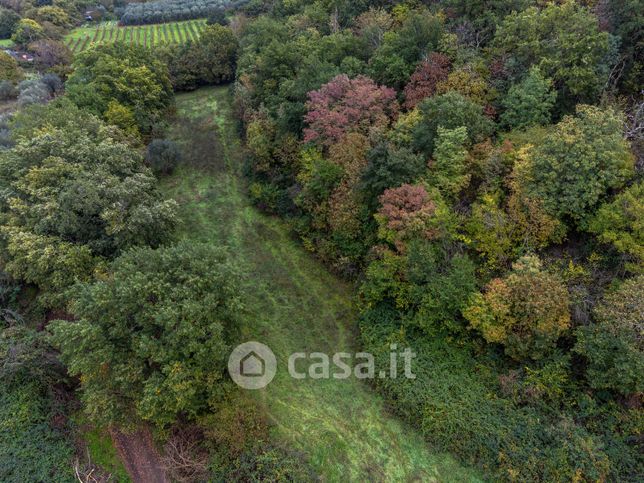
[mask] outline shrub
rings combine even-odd
[[[68,47],[62,42],[48,39],[44,39],[31,44],[30,49],[34,55],[34,63],[36,67],[42,71],[52,69],[59,73],[65,73],[72,61],[72,53]]]
[[[18,95],[18,91],[14,85],[10,81],[4,80],[0,82],[0,100],[5,101],[15,99]]]
[[[14,388],[7,387],[3,382],[0,386],[0,448],[0,480],[8,482],[39,481],[75,481],[71,463],[74,452],[74,448],[59,429],[52,427],[51,422],[59,416],[53,409],[48,398],[37,385],[29,382]]]
[[[20,20],[20,16],[13,10],[4,7],[0,7],[0,39],[7,39],[11,37],[13,33],[16,26]]]
[[[413,381],[403,377],[378,379],[376,383],[397,412],[419,430],[431,445],[447,450],[468,464],[479,465],[493,481],[523,481],[527,482],[588,480],[595,481],[605,480],[613,469],[603,448],[602,439],[586,430],[566,414],[555,415],[529,407],[517,405],[501,396],[495,373],[488,366],[478,364],[469,350],[459,346],[447,337],[435,336],[427,337],[412,330],[399,321],[396,309],[382,304],[363,314],[360,324],[364,349],[376,356],[376,374],[380,370],[389,371],[390,344],[397,344],[399,348],[411,347],[416,355],[412,362]]]
[[[67,380],[65,368],[58,360],[54,350],[48,343],[44,333],[27,328],[13,312],[9,324],[6,316],[0,322],[0,480],[8,482],[33,481],[73,481],[73,471],[70,462],[74,452],[72,444],[65,437],[64,413],[67,408],[56,402],[53,393],[55,385],[61,393],[66,390],[65,384]],[[2,310],[6,315],[7,309],[3,299]]]
[[[22,107],[32,104],[42,104],[47,102],[52,97],[48,86],[39,79],[29,79],[21,82],[18,86],[19,93],[18,102]]]
[[[40,24],[34,20],[24,18],[17,25],[11,38],[17,44],[25,46],[33,42],[43,39],[45,36],[44,30]]]
[[[413,269],[424,269],[425,283],[416,285],[415,289],[419,296],[418,306],[411,321],[431,336],[439,332],[445,332],[464,336],[465,328],[461,314],[468,302],[470,295],[477,290],[477,282],[475,274],[476,265],[465,255],[456,255],[439,269],[429,270],[418,262],[420,250],[412,243],[408,260],[408,276],[414,276]]]
[[[22,73],[15,59],[8,54],[0,50],[0,79],[11,82],[15,84],[23,78]]]
[[[50,95],[53,97],[62,93],[63,88],[64,84],[60,77],[55,74],[50,73],[43,75],[40,79],[41,83],[46,86],[49,91]]]
[[[167,175],[172,173],[181,159],[181,155],[178,147],[176,143],[172,141],[163,139],[155,139],[147,146],[146,161],[155,173]]]
[[[644,276],[640,275],[623,283],[617,290],[608,294],[594,312],[594,322],[588,326],[580,328],[577,332],[578,339],[575,351],[585,356],[589,363],[587,373],[590,386],[596,389],[608,389],[627,395],[644,391],[644,341],[642,337],[642,322],[644,318]]]
[[[255,448],[244,453],[232,462],[231,467],[225,474],[224,480],[237,483],[253,481],[316,481],[317,477],[302,455],[265,443],[261,448]]]

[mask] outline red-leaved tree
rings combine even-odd
[[[424,99],[435,94],[437,83],[447,80],[451,64],[449,58],[442,54],[438,53],[431,53],[427,60],[420,63],[404,90],[405,100],[404,106],[408,109],[413,109]]]
[[[399,251],[403,252],[407,240],[418,236],[428,239],[435,239],[439,233],[435,224],[435,217],[437,205],[425,188],[421,185],[404,184],[398,188],[388,189],[378,198],[382,205],[375,216],[379,224],[379,234],[380,238],[394,244]]]
[[[359,76],[352,80],[345,74],[337,76],[318,90],[309,92],[305,120],[309,127],[304,132],[304,141],[309,142],[315,142],[324,147],[328,147],[337,143],[348,133],[353,132],[368,135],[371,130],[386,128],[397,115],[399,107],[394,90],[383,86],[379,86],[366,76]]]

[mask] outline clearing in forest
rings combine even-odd
[[[177,97],[178,118],[171,136],[182,145],[184,162],[174,175],[163,182],[163,190],[179,202],[183,238],[226,246],[244,264],[252,284],[247,304],[252,314],[242,331],[243,340],[257,340],[271,347],[278,359],[278,375],[267,388],[254,394],[272,423],[272,437],[305,454],[315,470],[327,481],[479,481],[478,474],[462,465],[448,455],[434,453],[416,431],[389,414],[381,397],[364,383],[354,379],[318,381],[291,379],[285,369],[288,357],[292,352],[307,351],[334,352],[356,350],[356,315],[352,308],[352,289],[325,270],[292,236],[285,222],[259,213],[246,198],[241,174],[242,156],[240,143],[233,118],[229,90],[224,87],[203,89]]]

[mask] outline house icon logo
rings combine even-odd
[[[243,358],[240,362],[240,374],[246,377],[263,377],[265,373],[265,362],[261,356],[253,351],[252,351]]]
[[[229,358],[228,365],[229,373],[234,382],[243,388],[253,390],[261,389],[267,386],[273,379],[276,373],[276,369],[277,365],[275,356],[271,349],[267,346],[258,342],[247,342],[236,347],[232,352]]]

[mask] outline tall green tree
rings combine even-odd
[[[551,112],[555,102],[556,94],[552,87],[552,81],[542,75],[538,67],[532,67],[526,77],[519,83],[512,86],[501,102],[504,109],[500,119],[503,126],[510,129],[520,129],[535,125],[545,125],[550,122]]]
[[[14,11],[8,8],[0,7],[0,39],[7,39],[11,37],[20,19],[20,15],[19,15]]]
[[[198,39],[179,46],[168,46],[164,56],[168,62],[169,74],[174,88],[180,90],[192,90],[200,85],[209,84],[217,84],[230,81],[234,79],[238,46],[238,41],[230,28],[217,24],[206,26]]]
[[[579,328],[577,332],[578,339],[575,351],[585,356],[589,363],[587,373],[591,387],[598,389],[608,389],[627,395],[644,391],[644,342],[642,336],[642,320],[644,320],[644,275],[623,282],[618,289],[608,294],[594,311],[594,322],[587,326]]]
[[[531,255],[520,258],[514,265],[511,272],[503,279],[494,279],[488,283],[483,293],[474,294],[470,299],[470,305],[464,309],[463,314],[473,328],[479,331],[488,342],[502,344],[507,354],[517,360],[531,359],[539,359],[549,354],[554,348],[557,340],[570,326],[569,296],[565,286],[560,278],[544,270],[538,257]]]
[[[4,81],[8,81],[14,84],[19,82],[23,77],[23,75],[15,59],[8,54],[0,50],[0,78]]]
[[[601,109],[597,107],[580,105],[575,116],[567,116],[549,131],[546,137],[530,153],[529,173],[524,181],[529,194],[542,200],[547,211],[554,216],[572,219],[576,223],[580,223],[593,213],[601,199],[605,197],[609,189],[620,188],[634,173],[634,160],[628,145],[623,136],[623,120],[620,114],[610,109]]]
[[[27,18],[23,18],[16,24],[11,37],[12,41],[24,47],[31,43],[42,39],[46,37],[43,27],[39,23],[32,19]]]
[[[243,307],[241,293],[241,275],[237,267],[230,262],[230,254],[209,245],[183,242],[175,246],[157,249],[144,248],[132,249],[114,262],[109,276],[92,284],[76,286],[70,310],[74,317],[74,321],[57,321],[50,324],[54,342],[59,347],[70,374],[80,376],[84,408],[93,421],[108,424],[131,424],[138,420],[148,421],[160,426],[171,424],[180,416],[192,418],[214,409],[224,395],[224,376],[231,334],[236,330]]]
[[[144,165],[141,155],[124,142],[123,134],[90,114],[79,109],[64,98],[44,106],[33,106],[20,114],[14,119],[16,145],[12,149],[0,152],[1,230],[6,246],[3,256],[7,271],[20,280],[35,284],[46,290],[61,291],[77,279],[88,279],[102,260],[113,258],[122,250],[133,245],[157,245],[170,236],[175,220],[175,202],[162,199],[156,189],[156,179]]]
[[[413,143],[415,148],[429,156],[433,155],[439,126],[445,129],[453,129],[461,127],[465,127],[467,131],[467,144],[480,142],[494,132],[494,123],[484,115],[482,106],[464,97],[459,93],[451,91],[444,94],[431,97],[422,102],[419,106],[422,116],[421,120],[413,129]]]
[[[415,69],[417,64],[424,56],[437,49],[445,30],[444,23],[444,17],[431,13],[425,9],[418,9],[409,12],[402,21],[399,27],[384,34],[383,41],[370,60],[369,69],[371,76],[379,83],[393,88],[402,89]]]
[[[66,86],[66,96],[80,107],[102,117],[109,110],[110,102],[115,101],[132,111],[140,133],[149,134],[155,125],[162,123],[167,110],[173,102],[172,87],[169,78],[167,66],[159,60],[151,51],[140,46],[118,43],[109,45],[102,45],[78,55],[73,65],[73,73],[69,76]]]
[[[553,79],[557,88],[562,94],[584,100],[593,99],[607,80],[611,65],[611,42],[609,33],[600,31],[597,18],[589,8],[580,5],[573,0],[568,0],[560,4],[551,2],[543,8],[531,7],[522,11],[516,11],[507,16],[498,27],[492,44],[498,55],[508,56],[515,64],[514,71],[519,72],[525,71],[536,64],[545,76]]]
[[[616,196],[614,200],[601,206],[594,217],[589,222],[589,231],[597,235],[600,241],[613,245],[617,251],[627,256],[626,267],[635,272],[644,273],[644,183],[640,182],[631,186]]]
[[[445,197],[449,199],[456,199],[462,190],[468,185],[471,176],[466,172],[467,150],[463,148],[467,140],[467,129],[463,126],[453,129],[445,129],[439,125],[437,132],[437,137],[436,146],[434,150],[433,161],[430,165],[429,176],[429,182],[438,188]]]

